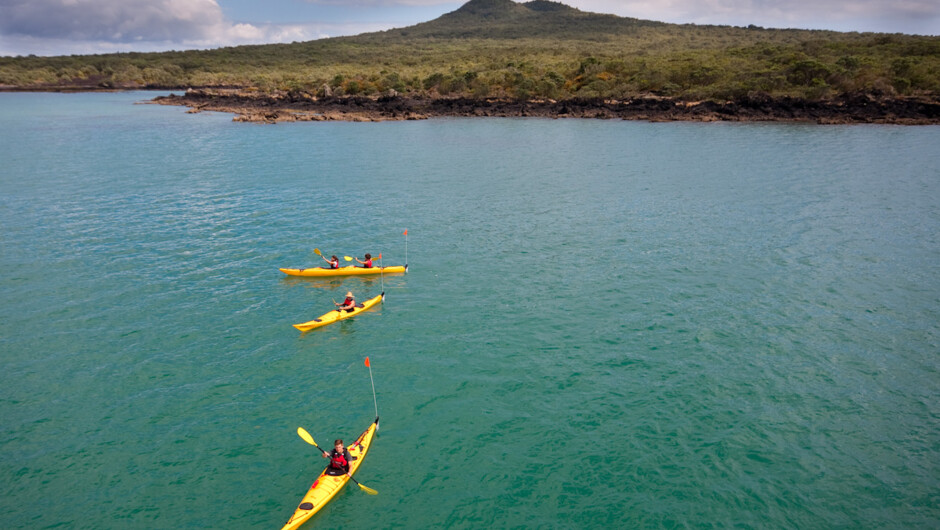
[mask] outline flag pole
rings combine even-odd
[[[374,380],[372,374],[370,362],[369,357],[365,357],[365,364],[369,369],[370,376],[370,380],[372,384],[372,388],[374,400],[375,409],[376,417],[378,417],[377,405],[376,394],[375,395]]]

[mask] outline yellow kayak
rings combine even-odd
[[[349,318],[369,309],[384,300],[384,292],[379,295],[362,303],[356,305],[353,311],[332,310],[316,319],[304,323],[292,325],[297,329],[304,332],[342,320]]]
[[[347,266],[334,269],[319,267],[301,269],[291,268],[279,268],[280,271],[290,276],[319,277],[378,274],[383,273],[407,273],[407,265],[401,266],[374,267],[368,268],[356,266]]]
[[[344,474],[337,476],[326,475],[329,466],[322,472],[304,496],[295,512],[281,530],[292,530],[298,528],[328,503],[342,488],[350,479]],[[379,418],[377,416],[375,420],[352,444],[347,447],[352,458],[349,468],[349,474],[353,476],[364,459],[370,447],[374,434],[378,427]]]

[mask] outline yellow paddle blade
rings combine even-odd
[[[321,251],[317,248],[315,248],[313,252],[319,256],[322,256]]]
[[[345,261],[347,261],[348,262],[353,260],[353,258],[349,256],[344,256]]]
[[[302,427],[298,427],[297,434],[309,444],[316,446],[315,442],[311,435]]]
[[[372,495],[376,495],[379,493],[375,490],[367,487],[361,484],[358,484],[360,488],[368,494]]]

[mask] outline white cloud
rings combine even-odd
[[[304,41],[322,37],[345,28],[319,25],[292,24],[288,25],[237,23],[227,20],[216,0],[0,0],[0,55],[39,54],[43,55],[105,53],[120,51],[153,51],[175,49],[209,48],[246,44]]]
[[[340,5],[350,7],[384,7],[407,6],[432,6],[454,4],[462,4],[459,0],[419,0],[306,0],[306,3],[324,5]],[[463,4],[470,0],[464,0]]]
[[[208,29],[225,23],[220,9],[215,0],[5,0],[0,5],[0,31],[5,35],[13,35],[80,40],[97,40],[115,42],[178,40],[189,38],[201,38],[207,34]]]

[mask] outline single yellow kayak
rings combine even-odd
[[[304,323],[292,325],[297,329],[304,332],[342,320],[349,318],[369,309],[384,300],[384,292],[379,295],[362,303],[356,305],[353,311],[335,310],[329,312],[316,319]]]
[[[344,474],[337,476],[327,475],[328,466],[314,482],[302,499],[298,507],[287,523],[283,526],[282,530],[292,530],[298,528],[328,503],[342,488],[350,479]],[[349,468],[349,474],[353,476],[364,459],[370,447],[374,435],[378,427],[379,418],[377,416],[375,420],[352,444],[347,447],[352,458]]]
[[[374,267],[368,268],[356,266],[348,266],[335,269],[320,267],[302,269],[290,268],[279,268],[280,271],[290,276],[319,277],[344,276],[351,275],[365,275],[385,273],[407,273],[407,265],[401,266]]]

